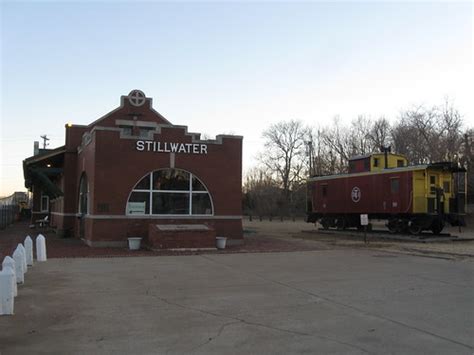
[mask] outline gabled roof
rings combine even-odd
[[[96,125],[113,115],[118,111],[122,110],[124,108],[128,105],[127,100],[130,101],[131,95],[135,92],[139,92],[143,94],[144,102],[140,107],[134,107],[141,110],[142,106],[146,106],[148,110],[152,112],[158,119],[162,121],[161,123],[172,125],[167,119],[153,108],[153,99],[145,96],[142,91],[138,90],[133,90],[127,95],[122,95],[120,101],[120,106],[101,117],[97,119],[91,123],[86,126],[91,127]],[[135,106],[131,106],[132,108]]]

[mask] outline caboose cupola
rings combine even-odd
[[[384,169],[396,168],[400,167],[404,167],[408,165],[407,159],[402,155],[385,151],[383,152],[373,153],[351,157],[349,160],[349,173],[374,172],[380,171]]]

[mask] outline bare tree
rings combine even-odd
[[[332,127],[326,128],[322,134],[322,142],[327,147],[329,154],[333,159],[331,161],[331,173],[341,173],[346,171],[347,162],[351,154],[352,147],[351,146],[349,129],[340,125],[339,117],[335,117],[333,121]]]
[[[262,133],[265,140],[265,152],[260,155],[259,159],[269,170],[275,176],[275,180],[281,185],[285,198],[289,200],[291,188],[293,184],[297,183],[303,179],[303,172],[305,164],[305,139],[308,131],[301,121],[293,120],[281,122],[272,125]]]
[[[328,140],[333,144],[332,137],[338,137],[339,131],[333,131],[328,128],[323,128],[320,127],[309,130],[308,135],[308,158],[311,159],[311,165],[308,169],[310,176],[315,175],[319,176],[332,174],[341,172],[345,169],[345,165],[341,165],[342,160],[338,152],[344,150],[343,143],[332,145],[327,144]]]
[[[269,215],[276,215],[278,202],[277,199],[279,196],[279,188],[276,182],[272,178],[270,173],[263,167],[256,167],[247,172],[244,182],[243,190],[244,196],[244,208],[246,212],[251,214],[254,213],[260,216]]]
[[[458,158],[460,164],[466,168],[468,172],[467,177],[468,181],[467,182],[468,197],[469,203],[473,203],[474,199],[474,174],[472,174],[472,170],[474,167],[474,128],[468,128],[462,136],[463,141]]]
[[[453,161],[457,159],[463,142],[462,126],[463,124],[462,118],[458,110],[454,108],[454,107],[447,97],[443,106],[439,110],[439,114],[438,121],[440,133],[439,135],[440,139],[440,147],[439,151],[443,154],[439,158],[446,161]]]
[[[396,151],[407,156],[411,163],[415,164],[439,161],[453,161],[459,153],[462,142],[462,118],[460,114],[447,99],[443,106],[437,106],[427,109],[421,106],[403,112],[392,130],[392,138]]]
[[[372,123],[369,133],[369,138],[372,147],[372,151],[378,151],[380,147],[389,145],[390,139],[390,131],[391,127],[389,121],[385,117],[381,117]]]
[[[370,132],[372,128],[372,121],[368,118],[360,114],[356,119],[351,122],[350,131],[350,136],[349,136],[351,148],[350,152],[350,156],[359,155],[364,155],[372,152],[373,150],[372,142],[370,138]]]

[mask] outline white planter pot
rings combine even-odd
[[[141,246],[141,242],[142,238],[140,237],[134,237],[132,238],[128,238],[128,243],[130,251],[131,250],[139,250]]]
[[[226,245],[226,242],[227,238],[225,237],[216,237],[216,245],[217,249],[225,249]]]

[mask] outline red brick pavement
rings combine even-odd
[[[92,248],[84,244],[81,240],[72,238],[58,238],[53,230],[48,230],[30,229],[27,222],[18,222],[0,231],[0,263],[6,255],[11,255],[18,244],[23,242],[27,235],[30,235],[34,240],[40,232],[46,237],[47,249],[47,254],[48,258],[100,257],[133,256],[185,255],[219,253],[274,252],[281,252],[311,250],[317,250],[321,248],[315,243],[310,243],[297,239],[281,239],[249,233],[244,235],[244,244],[236,246],[227,246],[225,250],[205,251],[170,251],[166,250],[154,251],[143,249],[136,251],[132,251],[127,248]]]

